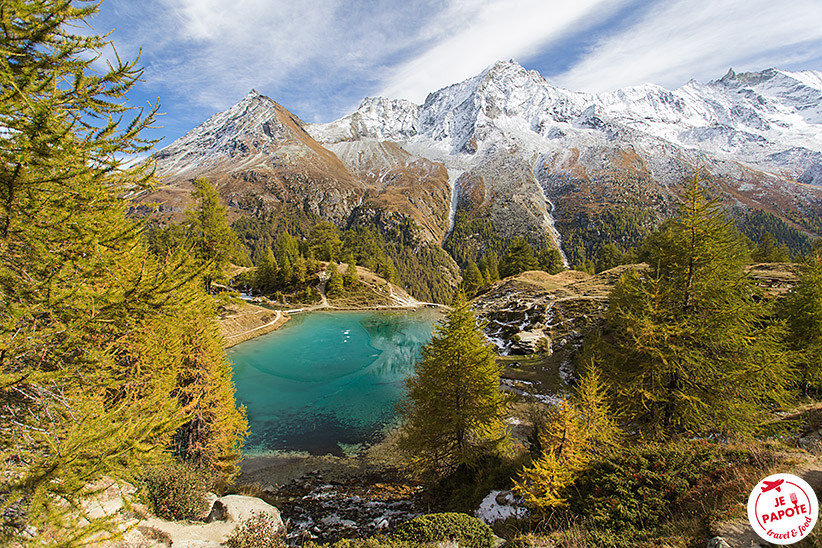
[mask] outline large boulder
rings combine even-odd
[[[263,514],[270,515],[279,525],[280,530],[285,531],[279,510],[258,498],[239,495],[226,495],[216,500],[211,508],[221,505],[225,520],[240,523],[250,518],[255,514]]]
[[[278,509],[257,498],[239,495],[226,495],[213,501],[208,519],[209,523],[171,522],[155,518],[147,520],[146,524],[167,536],[171,541],[174,548],[180,547],[199,548],[215,548],[221,546],[241,524],[257,514],[268,515],[274,520],[279,530],[284,533],[285,528]]]
[[[533,354],[541,350],[548,355],[552,355],[550,338],[548,338],[542,330],[536,329],[528,331],[519,331],[513,338],[513,344],[510,353],[516,355],[529,354]]]

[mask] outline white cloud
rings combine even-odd
[[[242,0],[231,2],[220,0],[161,0],[166,13],[174,23],[167,30],[173,34],[171,46],[179,48],[179,56],[172,48],[160,53],[156,63],[149,67],[150,77],[156,82],[164,81],[169,86],[176,85],[191,90],[198,102],[217,107],[225,106],[226,99],[236,100],[238,96],[252,88],[281,83],[293,69],[320,53],[324,38],[332,32],[337,0],[315,0],[311,2],[291,2],[283,0]]]
[[[435,43],[394,70],[386,80],[379,95],[390,97],[399,97],[421,102],[429,92],[476,75],[495,61],[513,58],[524,58],[538,52],[541,47],[570,33],[591,25],[608,15],[621,4],[625,4],[625,0],[576,0],[572,2],[564,0],[454,0],[444,13],[439,15],[434,26],[421,30],[421,37]]]
[[[253,88],[282,101],[288,108],[297,103],[314,105],[303,112],[309,116],[339,114],[342,102],[348,107],[355,106],[368,86],[379,80],[396,55],[421,41],[419,29],[434,19],[442,8],[442,0],[421,0],[400,4],[392,0],[371,0],[361,3],[342,0],[313,0],[307,3],[286,0],[106,0],[94,25],[100,33],[116,28],[112,37],[121,51],[131,59],[141,47],[146,84],[167,98],[170,93],[183,97],[189,104],[203,106],[211,111],[227,107]],[[345,94],[348,86],[358,87],[355,100]]]
[[[343,0],[139,0],[105,0],[94,26],[100,33],[115,28],[112,37],[124,59],[134,59],[141,47],[145,82],[137,92],[169,108],[168,125],[183,124],[177,119],[199,120],[236,102],[253,87],[309,120],[325,121],[351,111],[365,94],[404,97],[421,103],[427,93],[475,75],[498,59],[536,60],[546,49],[557,53],[555,66],[568,66],[564,56],[577,52],[581,42],[608,31],[607,25],[617,23],[621,30],[596,42],[572,69],[551,79],[569,88],[596,91],[653,81],[671,88],[693,77],[703,80],[720,76],[732,64],[736,70],[760,69],[770,65],[784,66],[788,58],[796,67],[822,51],[822,0],[793,0],[781,4],[768,0],[444,0],[368,0],[360,3]],[[613,21],[626,13],[635,14],[636,22]],[[562,49],[566,38],[574,49]]]
[[[639,22],[623,31],[599,41],[570,71],[552,78],[554,82],[570,89],[597,92],[650,82],[671,88],[681,85],[691,78],[706,80],[719,77],[732,66],[737,70],[760,70],[773,65],[784,65],[785,59],[790,57],[794,63],[802,61],[796,50],[789,56],[784,49],[822,41],[822,3],[818,0],[792,0],[787,3],[770,0],[675,0],[664,2],[647,12]],[[818,49],[807,47],[805,61],[818,56]]]

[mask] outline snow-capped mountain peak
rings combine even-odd
[[[800,177],[809,155],[822,154],[822,74],[814,71],[791,72],[775,69],[752,73],[736,73],[732,69],[720,79],[704,84],[693,80],[678,89],[670,90],[654,84],[645,84],[600,94],[575,92],[553,86],[535,71],[528,71],[514,60],[497,62],[475,76],[429,94],[422,106],[404,103],[401,118],[396,117],[397,107],[375,109],[374,105],[389,105],[389,99],[367,99],[356,113],[330,124],[310,126],[307,130],[325,142],[374,137],[402,142],[428,143],[443,154],[457,155],[474,154],[485,144],[503,141],[515,136],[533,143],[575,130],[602,133],[602,138],[611,139],[621,127],[634,134],[667,141],[675,145],[753,164],[757,166],[792,170]],[[792,149],[801,149],[802,162],[796,160],[796,153],[778,155]]]
[[[336,121],[326,124],[316,124],[309,127],[309,132],[320,143],[333,143],[365,138],[371,138],[380,140],[399,141],[409,138],[416,134],[419,114],[419,106],[407,100],[401,99],[388,99],[380,97],[365,97],[356,111]]]
[[[240,102],[214,116],[155,155],[159,173],[173,183],[205,175],[222,182],[220,193],[244,207],[291,207],[298,203],[324,218],[348,223],[354,209],[366,204],[411,216],[437,241],[456,227],[459,209],[503,239],[524,234],[540,245],[560,245],[560,223],[613,206],[649,210],[662,217],[671,213],[679,185],[698,162],[712,176],[719,193],[734,207],[766,209],[797,224],[804,214],[822,218],[822,74],[812,71],[794,72],[772,69],[751,73],[728,72],[721,78],[704,84],[693,80],[673,91],[648,83],[597,95],[560,88],[512,60],[494,63],[477,75],[429,94],[422,105],[399,99],[366,97],[352,113],[328,124],[305,124],[277,103],[252,89]]]

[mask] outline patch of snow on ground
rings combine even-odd
[[[526,516],[528,512],[526,508],[517,505],[517,501],[514,496],[510,492],[505,496],[499,498],[504,498],[505,504],[498,503],[498,496],[504,491],[494,490],[489,493],[482,501],[479,508],[475,512],[475,516],[487,524],[492,524],[493,522],[507,519],[511,517],[522,518]]]

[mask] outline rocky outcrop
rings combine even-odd
[[[486,322],[485,334],[498,348],[501,354],[530,354],[538,351],[550,353],[563,347],[601,319],[607,307],[609,293],[622,275],[630,271],[645,268],[644,264],[619,266],[592,276],[585,273],[571,270],[552,275],[539,271],[525,272],[497,282],[473,300],[477,316]],[[759,263],[746,268],[752,282],[763,290],[766,296],[773,298],[786,294],[798,281],[799,264],[786,263]]]
[[[485,334],[498,348],[501,354],[531,354],[538,351],[550,354],[560,350],[580,339],[582,332],[595,324],[602,316],[607,306],[607,296],[619,276],[626,271],[639,267],[639,265],[621,266],[594,276],[575,271],[567,271],[554,275],[539,271],[526,272],[496,283],[474,300],[474,308],[479,318],[486,322]]]
[[[369,478],[355,477],[344,479],[325,478],[321,471],[313,471],[282,486],[270,490],[270,497],[282,511],[289,523],[289,539],[294,541],[315,540],[321,542],[334,542],[343,538],[362,538],[391,531],[399,524],[420,514],[418,510],[420,487],[392,479],[390,474]]]
[[[553,275],[540,271],[525,272],[496,282],[473,300],[473,307],[479,319],[485,323],[485,334],[497,348],[507,366],[502,379],[504,389],[519,394],[532,396],[542,400],[549,400],[568,387],[573,380],[575,358],[583,343],[585,335],[598,327],[604,320],[610,292],[621,276],[631,271],[648,267],[643,264],[619,266],[592,276],[583,272],[566,271]],[[790,291],[798,279],[798,265],[786,263],[751,264],[747,269],[752,282],[761,288],[765,297],[776,298]],[[804,443],[815,444],[811,434]]]
[[[148,508],[136,501],[136,487],[125,482],[116,482],[108,478],[104,478],[87,488],[95,494],[85,502],[82,513],[85,520],[109,518],[112,525],[110,531],[98,534],[93,545],[100,548],[220,548],[239,526],[254,515],[261,514],[268,515],[284,535],[285,529],[279,510],[258,498],[238,495],[228,495],[221,497],[210,495],[212,500],[210,513],[200,522],[181,522],[164,520],[152,515]]]

